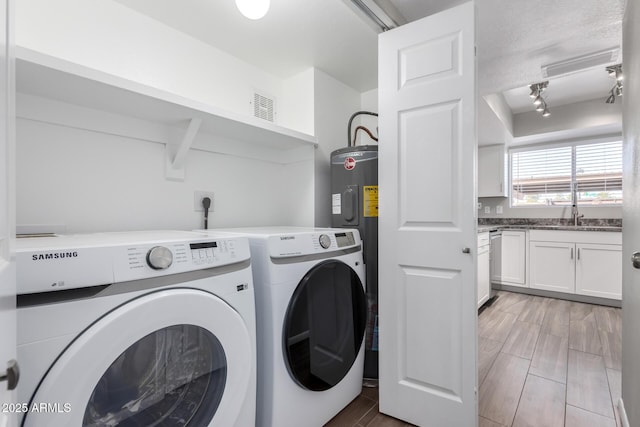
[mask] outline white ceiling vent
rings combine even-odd
[[[275,99],[269,96],[255,92],[254,91],[253,102],[253,113],[255,117],[263,119],[271,122],[275,122]]]

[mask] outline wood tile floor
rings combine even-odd
[[[620,426],[616,405],[621,393],[621,309],[499,291],[495,303],[481,312],[478,323],[479,427],[613,427]],[[412,425],[379,413],[377,389],[364,388],[362,394],[328,423],[326,427],[407,427]]]

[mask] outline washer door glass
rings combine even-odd
[[[62,426],[155,426],[226,427],[236,425],[242,411],[252,410],[255,397],[255,338],[244,319],[236,310],[219,297],[200,290],[176,288],[151,292],[129,300],[127,295],[115,295],[112,301],[95,301],[96,307],[110,307],[112,303],[126,301],[104,314],[74,339],[55,360],[33,393],[29,404],[56,403],[70,411],[31,411],[25,414],[23,427]],[[91,301],[70,302],[65,317],[72,320],[74,311],[91,311]],[[234,296],[248,310],[253,300],[253,292]],[[210,277],[198,284],[211,283]]]
[[[284,350],[289,371],[293,379],[301,386],[309,390],[320,391],[328,390],[339,382],[347,375],[358,355],[363,339],[366,323],[366,299],[362,283],[355,271],[342,261],[330,260],[317,265],[307,273],[298,285],[292,297],[285,317],[284,334]]]
[[[200,327],[191,325],[175,325],[158,330],[141,339],[128,348],[114,361],[101,378],[92,393],[84,413],[83,426],[155,426],[206,425],[212,420],[224,392],[227,369],[226,357],[220,341],[208,331]]]

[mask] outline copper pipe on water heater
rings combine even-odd
[[[358,111],[351,116],[348,123],[348,147],[352,147],[351,133],[351,129],[352,123],[355,117],[359,115],[369,115],[373,116],[378,117],[378,113],[371,112],[367,111]]]

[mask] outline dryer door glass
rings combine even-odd
[[[134,343],[114,361],[101,378],[91,395],[84,414],[83,426],[205,426],[211,421],[223,396],[227,373],[226,357],[220,341],[208,331],[200,327],[191,325],[175,325],[155,331]]]
[[[303,388],[316,391],[328,390],[342,380],[350,370],[358,355],[362,342],[366,324],[366,299],[363,286],[356,272],[343,262],[331,260],[319,264],[309,271],[298,285],[293,295],[286,313],[283,335],[284,340],[283,345],[290,375]]]

